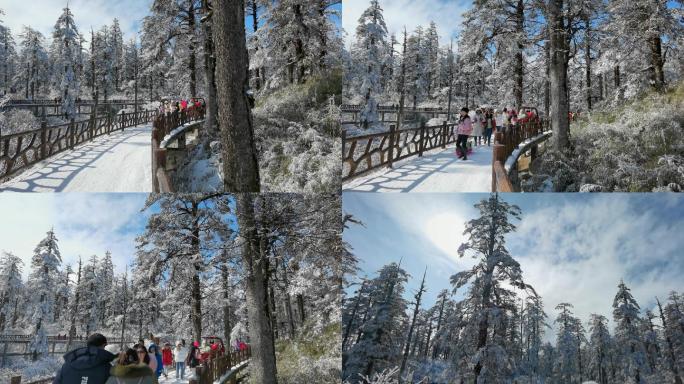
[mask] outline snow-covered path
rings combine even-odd
[[[0,191],[33,192],[152,192],[151,159],[151,124],[130,128],[100,137],[76,147],[71,151],[66,151],[33,166],[0,186]]]
[[[434,150],[419,157],[410,158],[395,164],[393,169],[386,168],[352,180],[344,184],[343,191],[368,192],[491,192],[492,156],[492,147],[486,146],[479,146],[474,148],[467,161],[462,161],[455,156],[455,147],[452,145],[443,150]]]

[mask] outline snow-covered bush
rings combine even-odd
[[[336,193],[340,187],[339,175],[341,174],[341,149],[339,121],[339,111],[329,106],[329,97],[339,94],[341,86],[341,76],[335,75],[324,79],[319,78],[302,85],[296,85],[285,88],[259,101],[258,106],[253,110],[254,118],[255,134],[259,151],[260,175],[265,190],[276,192]]]
[[[622,192],[679,191],[684,185],[684,136],[682,132],[684,125],[684,83],[675,92],[662,96],[651,96],[611,113],[599,113],[574,124],[571,129],[571,149],[561,152],[547,150],[539,160],[536,182],[523,184],[523,190],[540,190],[540,180],[551,179],[554,191],[567,192],[596,190]]]
[[[0,113],[0,134],[5,135],[33,130],[40,128],[40,124],[38,120],[30,111],[19,109],[11,109]]]
[[[341,375],[341,346],[340,327],[339,323],[327,327],[325,331],[314,337],[305,340],[304,338],[289,341],[285,340],[276,343],[278,382],[282,384],[292,384],[311,383],[330,384],[339,383]]]
[[[42,378],[46,378],[54,376],[63,363],[63,359],[60,355],[59,357],[45,357],[35,362],[28,359],[21,358],[15,359],[10,359],[6,365],[0,369],[0,383],[9,383],[10,378],[16,376],[22,376],[22,382],[31,382]]]

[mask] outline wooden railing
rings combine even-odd
[[[141,111],[136,113],[124,113],[116,115],[106,115],[79,121],[72,119],[69,123],[47,126],[44,121],[40,129],[0,136],[0,182],[40,161],[102,135],[107,134],[130,127],[150,122],[157,115],[157,111]]]
[[[190,384],[210,384],[215,382],[224,377],[222,383],[235,384],[238,382],[238,374],[247,367],[247,364],[240,364],[247,361],[251,356],[251,347],[246,347],[248,348],[242,351],[232,352],[206,361],[196,369],[195,379],[190,380]]]
[[[201,124],[205,117],[205,108],[193,108],[181,112],[161,114],[154,118],[151,142],[152,150],[152,168],[153,188],[154,192],[170,193],[174,191],[173,184],[167,168],[167,146],[161,145],[167,135],[171,135],[176,130],[186,124],[193,122],[197,122]],[[181,147],[185,147],[185,135],[190,126],[185,129],[174,134],[172,139],[181,143]],[[193,130],[198,126],[192,126]]]
[[[391,131],[366,135],[347,137],[343,131],[343,182],[385,166],[391,167],[394,162],[416,155],[421,156],[426,151],[441,147],[443,148],[456,141],[456,136],[453,132],[454,124],[448,124],[444,122],[441,126],[427,126],[423,125],[419,128],[406,129],[397,131],[394,125],[389,126]]]
[[[505,168],[505,164],[507,159],[521,143],[539,138],[545,139],[550,136],[541,136],[546,132],[548,132],[550,128],[548,120],[526,122],[509,128],[502,132],[496,132],[494,141],[492,169],[492,192],[515,192],[508,173]]]
[[[405,122],[416,118],[418,114],[427,115],[428,118],[434,118],[445,115],[449,113],[447,109],[437,108],[404,108],[403,112],[404,120]],[[341,117],[341,124],[354,124],[360,122],[359,116],[362,106],[358,105],[343,105],[340,107]],[[399,111],[398,106],[393,105],[391,106],[378,106],[377,110],[380,123],[389,122],[397,122]],[[450,113],[455,115],[456,111],[452,109]]]

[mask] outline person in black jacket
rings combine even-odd
[[[104,349],[107,344],[107,339],[101,334],[97,333],[88,337],[86,347],[76,349],[69,352],[64,355],[64,363],[54,380],[52,384],[104,384],[110,375],[111,363],[117,356],[109,352]]]

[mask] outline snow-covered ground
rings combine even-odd
[[[71,151],[66,151],[37,164],[7,182],[0,185],[0,191],[35,192],[150,192],[152,188],[151,155],[151,124],[129,128],[123,131],[101,136],[89,142],[79,145]]]
[[[466,161],[458,159],[455,154],[455,145],[450,145],[445,150],[439,149],[424,153],[423,157],[413,157],[394,164],[393,169],[386,168],[352,180],[343,185],[343,191],[370,192],[491,192],[492,154],[492,147],[486,146],[474,147],[473,152]]]

